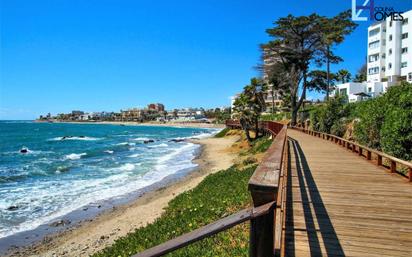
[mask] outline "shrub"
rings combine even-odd
[[[346,118],[342,118],[336,121],[335,121],[331,128],[331,134],[333,134],[340,137],[343,137],[345,133],[347,128],[348,120]]]
[[[282,113],[269,114],[265,114],[261,115],[260,120],[267,121],[278,121],[286,119],[290,119],[290,113],[288,112],[280,112]]]
[[[412,160],[412,84],[411,84],[405,82],[398,86],[391,87],[385,95],[386,104],[385,107],[385,116],[380,133],[381,145],[382,150],[387,153],[406,160]]]
[[[334,123],[339,123],[342,118],[348,116],[348,111],[349,109],[345,107],[346,100],[347,99],[341,96],[336,97],[332,98],[328,101],[327,101],[325,105],[318,106],[310,111],[310,119],[313,129],[318,131],[327,133],[331,133],[332,128],[335,124],[335,129],[341,125]]]
[[[310,118],[312,129],[318,131],[334,134],[338,136],[344,136],[348,123],[356,119],[353,132],[354,139],[361,144],[376,149],[381,150],[396,157],[408,160],[412,160],[412,84],[403,81],[401,84],[390,87],[386,93],[382,96],[362,102],[345,104],[345,99],[340,97],[332,99],[323,105],[315,107],[310,113]]]
[[[248,158],[244,159],[242,163],[244,164],[242,165],[247,165],[256,163],[259,161],[254,157],[246,157]]]
[[[356,114],[359,119],[354,128],[354,137],[356,141],[371,148],[380,149],[380,131],[382,127],[383,122],[385,118],[385,105],[384,107],[385,100],[383,96],[377,98],[366,101],[359,103],[356,110]]]

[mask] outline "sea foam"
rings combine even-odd
[[[69,160],[75,160],[79,159],[83,156],[84,156],[88,155],[86,153],[82,153],[78,154],[72,153],[73,154],[69,154],[64,157],[64,159]]]

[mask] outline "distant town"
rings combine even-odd
[[[78,110],[74,110],[70,113],[61,113],[56,115],[52,115],[49,113],[45,115],[41,115],[36,121],[45,121],[50,122],[57,121],[80,122],[97,122],[101,121],[118,122],[148,122],[152,121],[161,122],[194,122],[219,123],[230,117],[231,110],[230,107],[223,107],[211,109],[197,108],[187,108],[168,110],[165,109],[165,105],[161,103],[151,103],[145,108],[132,108],[124,110],[120,110],[120,112],[86,112]]]

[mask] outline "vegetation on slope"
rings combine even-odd
[[[214,136],[217,138],[221,138],[225,136],[226,136],[226,135],[230,130],[229,128],[225,128],[219,132]]]
[[[250,195],[247,189],[247,184],[256,167],[257,160],[252,153],[261,153],[269,147],[271,141],[267,138],[261,138],[255,142],[251,148],[247,147],[243,150],[239,163],[226,170],[207,176],[197,187],[178,196],[171,201],[162,216],[153,223],[138,229],[124,237],[119,239],[110,247],[94,255],[94,257],[119,256],[128,256],[152,247],[183,234],[227,216],[249,206],[251,202]],[[249,223],[244,223],[226,231],[200,241],[170,254],[167,256],[248,256]],[[238,145],[243,145],[245,140],[239,140]]]
[[[390,87],[386,93],[382,96],[361,102],[347,104],[344,98],[339,97],[329,100],[325,105],[316,107],[311,111],[310,118],[312,129],[319,131],[334,134],[338,136],[343,136],[349,124],[353,124],[354,128],[353,133],[353,139],[358,142],[366,146],[377,149],[389,154],[405,160],[412,160],[412,84],[403,81],[400,85]]]

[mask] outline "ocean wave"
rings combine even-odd
[[[75,160],[79,159],[83,156],[84,156],[88,155],[86,153],[82,153],[78,154],[72,153],[73,154],[69,154],[64,157],[64,159],[69,160]]]
[[[134,154],[127,156],[131,158],[136,158],[142,156],[142,154],[141,153],[138,153]]]
[[[115,168],[115,170],[122,171],[131,171],[135,169],[136,165],[137,164],[127,163],[125,164],[124,164],[119,167]]]
[[[118,143],[115,145],[120,146],[134,146],[137,144],[133,142],[121,142],[123,143]]]
[[[219,129],[209,129],[209,131],[207,132],[200,133],[190,137],[191,138],[201,139],[205,138],[210,137],[216,134],[221,130]]]
[[[152,138],[142,137],[139,137],[137,138],[132,139],[135,141],[141,141],[154,140]]]
[[[102,148],[95,150],[99,154],[110,151],[104,149],[113,149],[122,157],[122,150],[131,149],[130,145],[136,145],[137,152],[124,153],[125,158],[128,154],[135,159],[126,158],[127,162],[123,159],[115,156],[102,155],[102,160],[76,167],[76,173],[78,168],[85,172],[86,176],[75,176],[69,179],[63,179],[63,172],[68,171],[72,167],[66,167],[67,163],[75,164],[75,162],[62,162],[62,156],[54,157],[59,164],[47,166],[47,172],[55,174],[48,180],[40,180],[35,183],[22,184],[12,189],[14,193],[3,194],[0,204],[6,208],[12,203],[20,207],[23,201],[31,204],[27,207],[16,212],[3,212],[0,207],[0,214],[16,220],[23,220],[20,224],[0,223],[0,238],[15,233],[36,228],[42,224],[48,224],[58,218],[84,206],[106,200],[119,198],[160,181],[169,176],[180,176],[197,166],[193,161],[199,148],[198,145],[186,142],[175,144],[159,142],[142,146],[139,141],[144,141],[150,137],[137,137],[134,142],[123,142],[124,147],[115,147],[116,142],[110,141]],[[80,153],[85,150],[72,149],[71,154],[63,155],[68,160],[85,158],[86,153]],[[0,181],[19,180],[25,178],[19,177],[0,177]],[[87,149],[87,158],[92,155],[92,150]],[[175,134],[172,136],[181,136],[182,134]],[[61,138],[56,138],[52,140],[61,140]],[[124,139],[118,139],[124,141],[131,139]],[[197,137],[203,134],[196,134]],[[110,159],[110,163],[105,163]],[[164,138],[167,140],[172,138]]]
[[[112,150],[105,150],[104,152],[109,154],[113,154],[115,152]]]
[[[147,147],[152,148],[161,148],[168,147],[168,144],[164,143],[160,143],[162,144],[154,145],[150,145]]]
[[[60,174],[58,173],[68,172],[70,169],[70,167],[66,166],[58,166],[56,169],[55,173]]]
[[[57,141],[74,140],[91,141],[101,140],[102,138],[89,137],[85,136],[65,136],[61,137],[56,137],[48,140],[51,141]]]

